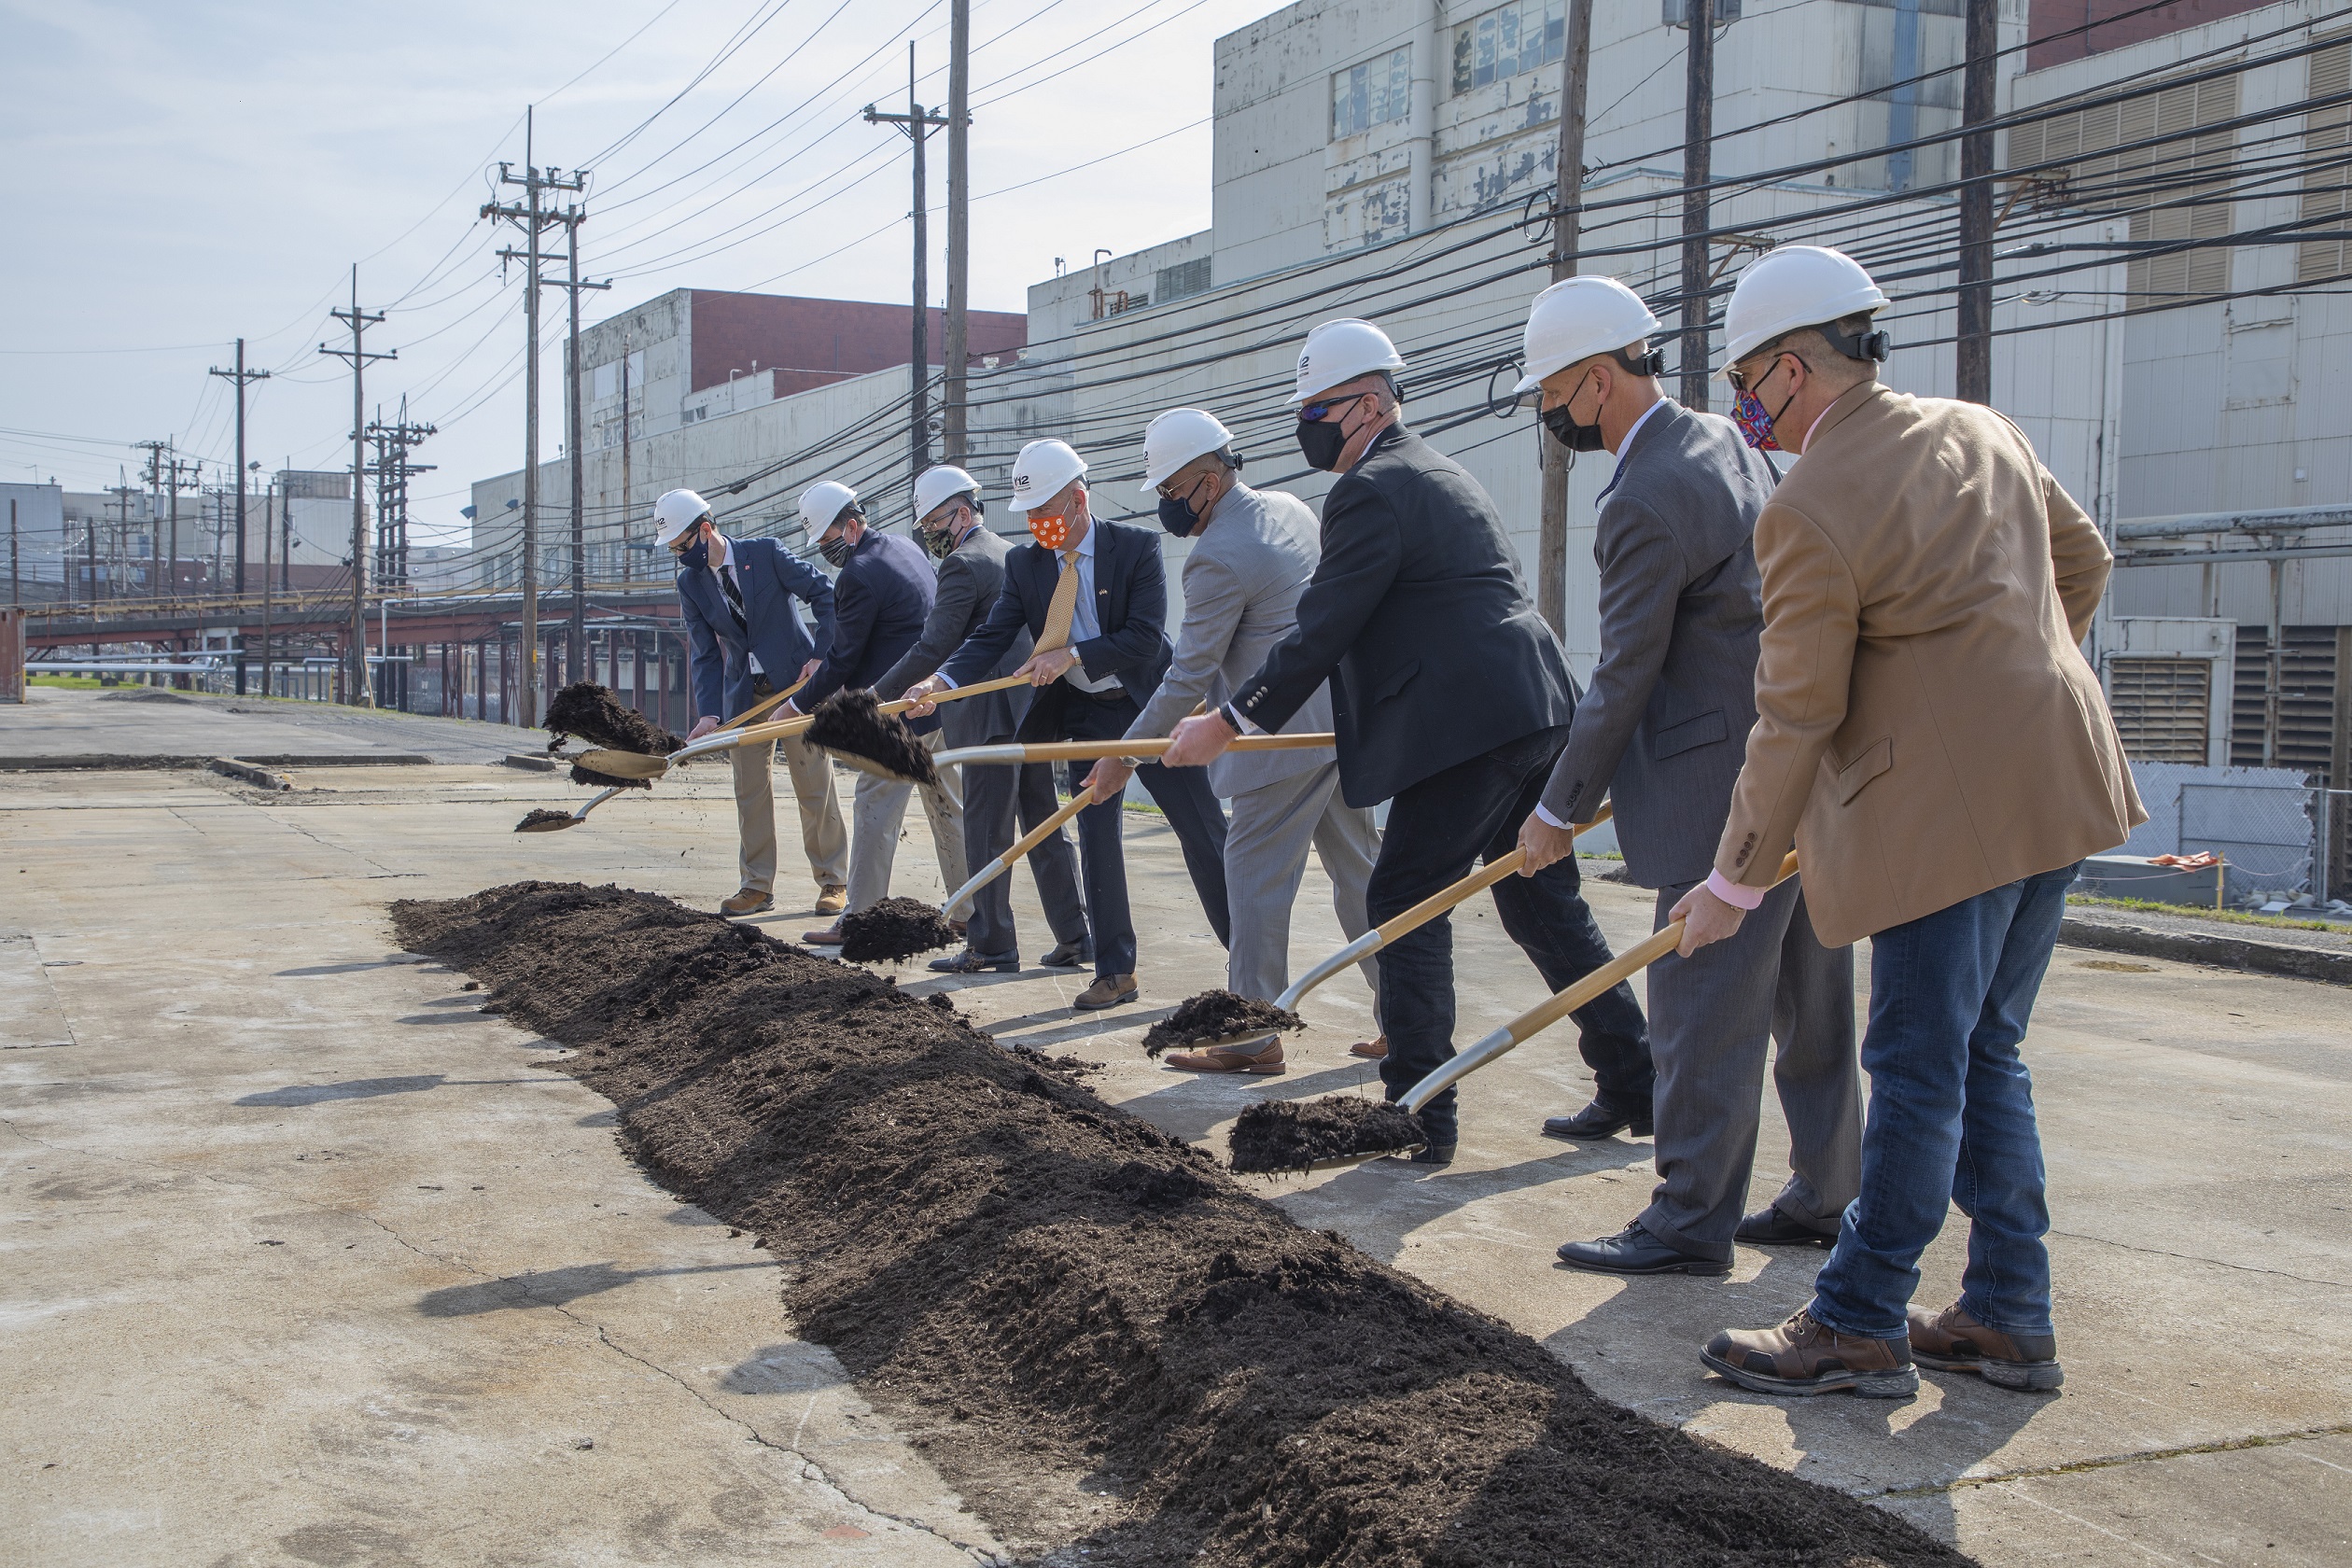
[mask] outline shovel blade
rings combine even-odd
[[[610,777],[636,779],[654,779],[665,774],[670,764],[666,758],[630,751],[607,749],[592,749],[572,758],[577,764]]]

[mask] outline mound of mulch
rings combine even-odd
[[[1167,1018],[1152,1026],[1142,1040],[1146,1054],[1155,1058],[1166,1050],[1237,1034],[1302,1029],[1306,1023],[1298,1014],[1224,989],[1211,989],[1185,999]]]
[[[1246,1174],[1268,1174],[1303,1170],[1323,1160],[1400,1151],[1427,1141],[1419,1119],[1396,1106],[1378,1099],[1349,1096],[1289,1101],[1263,1101],[1247,1108],[1239,1115],[1228,1135],[1228,1151],[1233,1169]]]
[[[573,819],[573,813],[545,808],[535,808],[527,813],[518,823],[513,831],[518,833],[534,831],[553,823],[567,823]]]
[[[562,688],[550,702],[542,725],[552,735],[549,751],[554,752],[567,735],[576,735],[595,746],[663,757],[682,748],[686,740],[651,723],[633,708],[620,702],[609,689],[584,680]],[[620,783],[624,781],[595,775],[582,778],[587,770],[574,767],[573,782]]]
[[[844,915],[841,923],[841,958],[850,962],[893,961],[958,944],[961,939],[945,915],[933,906],[910,898],[893,897],[882,900],[864,910]]]
[[[651,789],[651,780],[641,778],[628,778],[604,773],[591,768],[578,762],[574,762],[568,775],[569,781],[575,784],[598,788],[616,787],[629,789]]]
[[[778,944],[753,929],[619,888],[525,881],[455,901],[394,904],[401,944],[483,978],[510,1019],[579,1051],[560,1064],[615,1100],[624,1145],[657,1181],[787,1258],[785,1302],[803,1336],[824,1344],[1024,1561],[1249,1568],[1664,1564],[1676,1568],[1899,1568],[1966,1561],[1889,1514],[1607,1405],[1539,1344],[1258,1199],[1197,1151],[1101,1100],[1055,1060],[994,1044],[939,997],[914,999],[880,975]]]
[[[844,689],[824,699],[813,712],[805,740],[822,749],[873,763],[889,775],[929,787],[938,784],[939,777],[930,754],[900,716],[881,714],[879,699],[868,689]]]

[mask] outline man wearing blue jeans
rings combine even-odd
[[[1801,453],[1764,508],[1754,534],[1766,616],[1756,679],[1757,716],[1712,873],[1675,905],[1685,956],[1732,934],[1774,882],[1793,839],[1819,940],[1832,945],[1872,938],[1871,1002],[1860,1060],[1872,1078],[1858,1187],[1808,1307],[1774,1328],[1719,1332],[1701,1351],[1703,1365],[1743,1387],[1769,1393],[1911,1394],[1920,1363],[2021,1390],[2054,1390],[2062,1379],[2051,1317],[2045,1178],[2028,1073],[2020,1048],[2079,861],[2125,840],[2142,811],[2094,673],[2079,651],[2113,563],[2099,531],[2042,467],[2021,430],[1989,407],[1895,394],[1875,379],[1887,342],[1871,318],[1886,301],[1858,265],[1834,250],[1779,246],[1743,272],[1726,315],[1737,419],[1751,442]],[[1955,1201],[1971,1224],[1961,1297],[1939,1311],[1911,1307],[1920,1260]]]

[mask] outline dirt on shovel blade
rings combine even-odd
[[[843,752],[867,760],[892,775],[929,787],[940,782],[930,753],[899,716],[879,713],[879,701],[872,691],[861,689],[842,689],[817,706],[805,740],[827,750]]]
[[[517,825],[513,831],[518,833],[533,831],[553,823],[569,823],[573,819],[572,813],[544,808],[537,808],[527,813]]]
[[[553,752],[566,735],[577,735],[595,746],[663,757],[683,747],[684,739],[658,727],[617,699],[609,689],[585,680],[566,686],[551,700],[542,724],[553,738],[549,749]],[[575,768],[573,782],[584,782],[581,769]],[[595,782],[615,783],[622,781],[593,776]]]
[[[1225,989],[1211,989],[1187,998],[1166,1019],[1151,1027],[1141,1042],[1148,1056],[1155,1057],[1168,1049],[1182,1047],[1201,1041],[1246,1033],[1303,1029],[1305,1021],[1297,1014]]]
[[[841,958],[849,962],[894,961],[959,943],[961,939],[939,909],[911,898],[894,897],[884,899],[867,909],[845,915],[841,922]]]
[[[575,784],[597,788],[617,787],[634,789],[651,789],[651,780],[643,778],[627,778],[600,772],[575,762],[568,775],[569,781]]]
[[[1009,1558],[1133,1568],[1488,1568],[1669,1563],[1677,1568],[1915,1568],[1967,1561],[1891,1514],[1603,1402],[1544,1346],[1265,1202],[1202,1154],[1088,1091],[1072,1066],[994,1043],[940,997],[911,997],[884,978],[643,892],[526,881],[454,901],[395,904],[399,941],[479,978],[515,1025],[578,1050],[558,1065],[615,1101],[619,1138],[650,1177],[777,1255],[794,1333],[830,1349],[868,1402],[968,1499]]]
[[[1264,1101],[1242,1111],[1227,1137],[1232,1169],[1240,1173],[1265,1174],[1305,1169],[1323,1160],[1400,1151],[1425,1142],[1425,1134],[1417,1118],[1394,1105],[1374,1099],[1350,1097],[1287,1101]]]

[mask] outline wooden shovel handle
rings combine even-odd
[[[1141,739],[1111,738],[1106,740],[1040,743],[1022,747],[1022,760],[1027,763],[1099,760],[1108,757],[1152,759],[1163,755],[1173,743],[1169,738]],[[1231,743],[1230,752],[1309,749],[1329,749],[1336,745],[1335,736],[1330,733],[1288,735],[1246,735]]]
[[[1383,946],[1518,871],[1525,861],[1523,852],[1516,848],[1376,928]],[[1613,816],[1613,804],[1604,802],[1591,821],[1575,830],[1580,834]]]
[[[783,690],[770,694],[741,713],[726,721],[718,727],[721,730],[731,730],[749,723],[793,695],[806,684],[806,677]]]
[[[1008,866],[1034,849],[1082,810],[1094,803],[1094,791],[1090,786],[1080,791],[1071,800],[1061,806],[1034,829],[1018,839],[1001,858]]]

